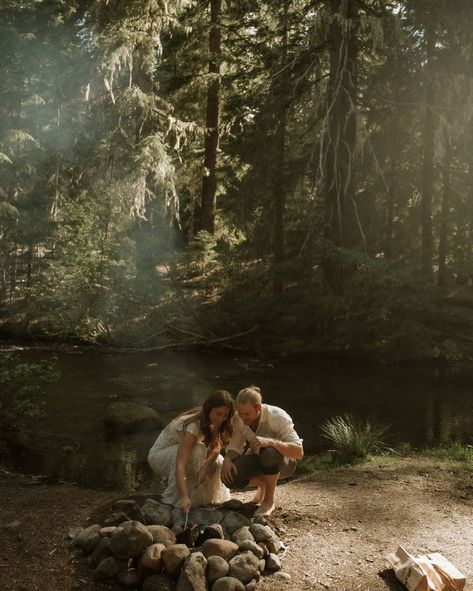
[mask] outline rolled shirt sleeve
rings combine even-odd
[[[232,421],[233,433],[230,441],[226,448],[226,451],[233,451],[240,455],[244,454],[246,442],[245,430],[245,426],[243,422],[239,416],[235,414]]]

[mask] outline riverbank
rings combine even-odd
[[[386,459],[379,458],[363,465],[338,468],[300,477],[278,488],[277,508],[271,519],[287,546],[282,568],[292,577],[286,581],[272,577],[263,578],[258,587],[262,591],[273,591],[275,586],[292,591],[355,591],[402,590],[387,568],[385,556],[401,544],[411,551],[421,553],[439,551],[463,571],[469,581],[473,576],[473,472],[467,466],[418,456],[406,458]],[[4,469],[0,474],[0,525],[19,523],[0,530],[0,569],[9,591],[63,591],[70,588],[79,591],[101,591],[112,587],[92,582],[84,559],[76,555],[66,538],[70,527],[87,525],[89,517],[107,503],[128,495],[115,491],[100,491],[81,489],[66,483],[52,486],[41,484],[33,477],[7,473]],[[251,492],[237,494],[242,501],[250,500]]]

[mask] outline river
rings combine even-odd
[[[145,463],[146,453],[158,433],[108,439],[102,422],[106,407],[115,401],[133,401],[152,406],[166,422],[183,410],[199,403],[214,389],[227,389],[233,394],[243,387],[253,384],[260,385],[265,402],[283,407],[292,415],[298,433],[304,440],[306,453],[313,453],[327,446],[320,434],[320,426],[327,418],[346,413],[389,425],[389,443],[395,445],[403,441],[418,447],[455,440],[468,443],[472,440],[473,408],[472,371],[444,367],[392,367],[356,362],[319,360],[307,358],[289,358],[270,361],[249,356],[204,352],[175,352],[113,354],[76,348],[53,353],[45,350],[22,349],[17,352],[22,360],[31,361],[55,356],[62,376],[47,391],[43,416],[30,425],[28,452],[17,459],[25,471],[74,482],[81,486],[130,490],[142,486],[149,476]]]

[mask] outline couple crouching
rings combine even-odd
[[[182,413],[164,428],[148,454],[148,462],[155,473],[167,479],[167,486],[162,495],[162,501],[168,504],[179,505],[185,513],[193,506],[221,503],[229,499],[230,489],[240,489],[249,485],[258,487],[254,501],[260,505],[257,514],[268,515],[274,510],[274,495],[278,479],[286,478],[294,472],[297,461],[304,456],[302,441],[296,432],[291,417],[281,408],[263,403],[259,387],[251,386],[240,391],[235,402],[228,392],[220,389],[207,398],[202,406]],[[225,458],[220,454],[225,451]]]

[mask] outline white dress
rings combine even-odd
[[[221,466],[224,458],[219,454],[215,462],[215,468],[202,484],[198,485],[198,474],[207,457],[207,448],[203,442],[203,436],[198,421],[193,421],[184,427],[184,423],[190,415],[184,415],[175,419],[164,428],[150,450],[148,456],[148,462],[155,473],[167,479],[167,485],[161,496],[163,502],[172,505],[179,505],[180,499],[176,481],[176,459],[179,444],[185,431],[189,432],[197,437],[197,442],[194,447],[188,464],[186,468],[186,478],[189,495],[193,507],[209,504],[219,504],[229,499],[230,495],[229,490],[220,480]]]

